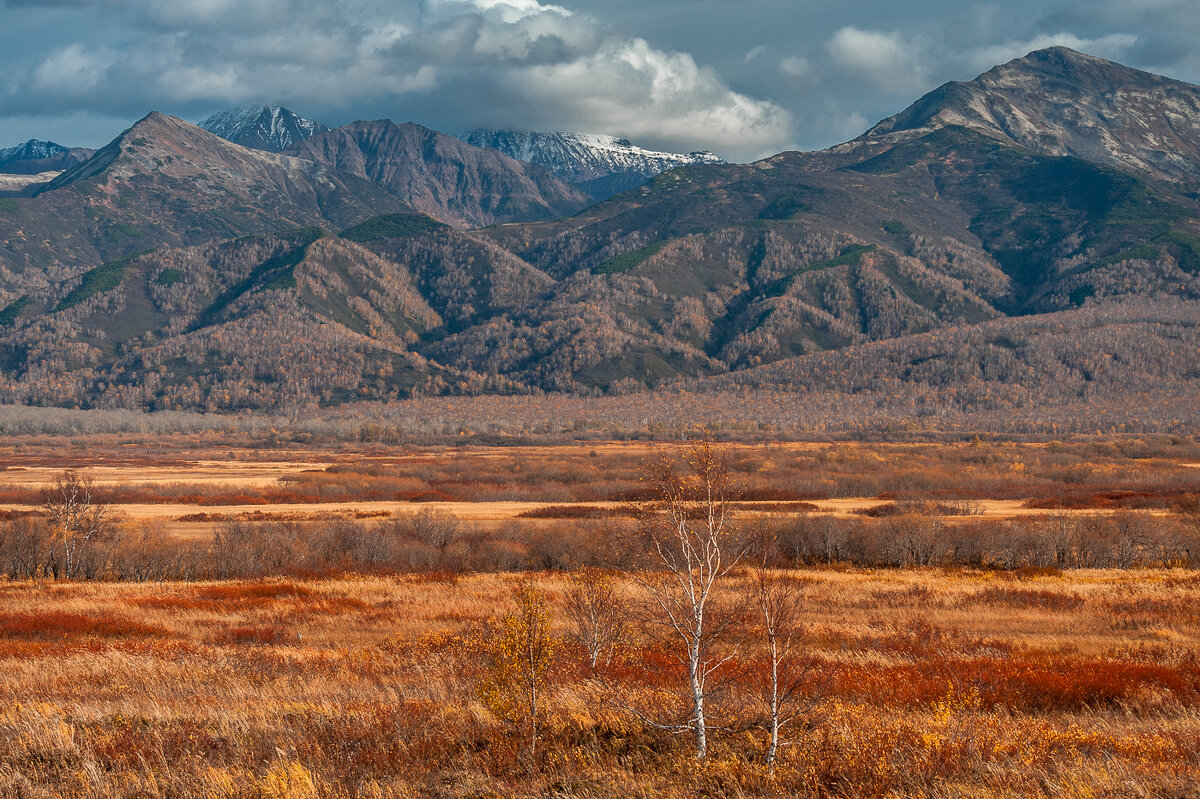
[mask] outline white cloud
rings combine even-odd
[[[807,59],[796,56],[781,59],[779,66],[780,71],[789,76],[798,78],[810,76],[813,68]]]
[[[865,116],[857,112],[852,112],[832,120],[831,128],[839,140],[846,140],[856,138],[866,131],[870,124]]]
[[[27,113],[54,105],[108,111],[118,107],[135,113],[156,109],[198,117],[229,104],[279,101],[303,113],[314,108],[410,118],[428,108],[432,113],[416,120],[452,131],[480,124],[587,130],[627,136],[656,147],[710,148],[733,158],[755,157],[790,140],[790,116],[775,104],[732,90],[713,69],[697,63],[691,54],[656,48],[643,39],[618,36],[591,16],[535,0],[326,0],[91,0],[125,17],[132,35],[111,50],[75,43],[60,49],[36,67],[33,78],[42,95],[22,94],[19,88],[0,98],[5,113]]]
[[[452,7],[459,6],[470,6],[483,11],[494,12],[504,23],[512,23],[520,21],[529,17],[538,16],[545,13],[552,13],[564,16],[571,16],[572,12],[561,6],[540,3],[539,0],[432,0],[435,5]]]
[[[575,119],[577,129],[614,132],[652,145],[691,149],[702,147],[722,148],[741,158],[756,157],[777,148],[788,139],[791,118],[778,106],[730,90],[713,70],[699,66],[689,54],[658,51],[643,40],[610,39],[585,57],[561,64],[536,66],[522,72],[509,73],[507,84],[516,92],[529,95]]]
[[[746,52],[743,58],[743,62],[747,64],[759,57],[765,54],[770,50],[766,45],[757,45]]]
[[[87,50],[80,44],[71,44],[53,53],[39,64],[34,71],[34,87],[40,91],[71,92],[82,92],[92,89],[104,79],[106,73],[115,61],[115,55],[112,51],[104,49]]]
[[[835,65],[871,85],[888,92],[906,94],[927,88],[930,74],[930,60],[924,52],[924,44],[920,38],[906,39],[901,33],[862,29],[848,25],[837,31],[826,44],[826,50]]]
[[[208,100],[218,97],[233,97],[240,101],[251,99],[252,89],[243,83],[239,72],[231,67],[221,67],[177,65],[163,72],[158,79],[158,85],[165,91],[186,101],[195,100]]]

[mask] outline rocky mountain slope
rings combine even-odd
[[[295,158],[242,148],[187,122],[153,112],[85,161],[40,187],[34,197],[7,198],[0,211],[4,233],[0,248],[0,289],[11,293],[26,285],[41,285],[63,279],[114,258],[164,245],[180,246],[312,225],[338,229],[384,211],[405,209],[404,203],[373,183]]]
[[[589,205],[588,196],[554,177],[545,168],[518,161],[493,150],[475,147],[450,136],[411,123],[397,124],[389,120],[355,123],[323,133],[289,149],[288,154],[374,181],[405,201],[410,207],[457,227],[479,227],[495,223],[551,219],[574,213]]]
[[[967,83],[951,82],[930,93],[899,114],[879,123],[854,143],[892,144],[949,126],[964,126],[1009,143],[1047,155],[1073,156],[1112,167],[1172,181],[1192,183],[1200,180],[1200,87],[1144,72],[1058,46],[1000,65]]]
[[[299,116],[285,108],[279,106],[249,105],[223,111],[208,117],[199,126],[225,139],[252,149],[280,152],[315,135],[330,130],[327,126]]]
[[[628,140],[600,134],[484,129],[479,129],[464,135],[464,140],[473,145],[495,149],[515,159],[544,166],[564,181],[577,186],[596,199],[604,199],[642,184],[652,177],[674,167],[700,163],[716,164],[724,162],[711,152],[703,151],[684,154],[651,151],[634,145]]]

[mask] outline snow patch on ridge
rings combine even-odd
[[[328,130],[326,126],[299,116],[281,106],[247,105],[217,113],[200,123],[201,127],[216,135],[244,146],[278,152],[296,143]]]
[[[465,135],[463,139],[471,145],[496,149],[515,159],[544,166],[561,178],[572,183],[580,183],[617,174],[635,173],[648,178],[675,167],[692,164],[725,162],[711,152],[673,153],[653,151],[638,146],[625,139],[603,134],[509,130],[479,129]]]

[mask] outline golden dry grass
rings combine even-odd
[[[234,488],[259,488],[273,486],[282,478],[305,471],[325,469],[334,464],[328,461],[303,462],[293,460],[272,462],[199,460],[166,466],[142,465],[109,465],[93,464],[83,467],[79,472],[90,477],[97,486],[150,485],[171,485],[196,483]],[[51,485],[62,472],[63,466],[10,466],[0,473],[3,482],[11,486],[41,488]]]
[[[424,447],[336,443],[321,447],[250,448],[196,436],[158,436],[133,445],[118,438],[60,439],[14,439],[0,443],[0,512],[28,512],[36,506],[38,492],[66,468],[76,468],[106,490],[109,500],[133,520],[160,522],[181,538],[206,538],[222,520],[288,519],[296,520],[411,513],[423,507],[437,507],[487,527],[518,518],[529,510],[571,504],[610,509],[639,488],[638,471],[648,455],[678,450],[680,443],[600,442],[511,447]],[[821,513],[844,518],[888,501],[932,499],[969,501],[977,518],[1012,519],[1068,510],[1107,513],[1129,506],[1157,511],[1198,501],[1200,481],[1195,469],[1196,446],[1164,440],[1006,443],[904,444],[845,442],[730,443],[724,447],[737,479],[755,502],[801,500],[813,502]]]
[[[712,759],[702,765],[691,760],[687,740],[644,727],[620,711],[566,645],[555,670],[543,758],[533,765],[522,759],[522,738],[479,704],[475,687],[486,671],[488,628],[508,606],[514,575],[424,576],[154,584],[0,584],[0,796],[690,796],[788,795],[845,796],[1194,796],[1200,774],[1200,576],[1187,571],[1085,571],[1029,579],[969,570],[807,570],[787,573],[802,591],[807,650],[835,676],[830,691],[810,712],[816,728],[798,733],[773,779],[759,765],[762,735],[743,725],[717,736]],[[609,687],[631,695],[647,684],[674,685],[679,668],[651,650],[630,650],[632,672]],[[548,597],[557,636],[570,634],[561,608],[566,576],[542,573],[535,580]],[[728,700],[729,713],[745,713],[746,704]]]

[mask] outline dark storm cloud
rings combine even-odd
[[[0,146],[34,136],[96,146],[152,108],[194,119],[239,103],[273,102],[330,124],[377,117],[411,120],[452,132],[479,125],[569,129],[623,135],[648,146],[681,149],[709,148],[734,159],[748,159],[789,147],[820,148],[851,137],[948,79],[968,80],[993,65],[1041,47],[1062,44],[1185,79],[1200,79],[1200,62],[1191,45],[1200,33],[1200,3],[1169,0],[1101,0],[1089,3],[1022,0],[991,4],[925,0],[903,4],[866,0],[833,4],[808,0],[692,0],[686,4],[652,0],[429,0],[0,0],[0,65],[8,79],[0,90]]]

